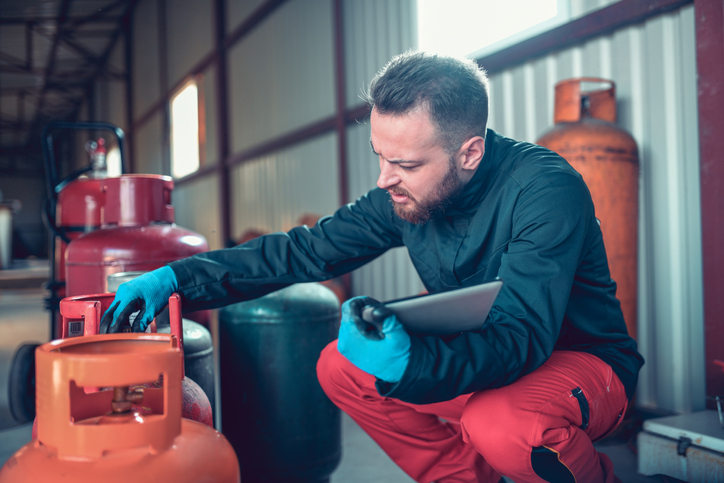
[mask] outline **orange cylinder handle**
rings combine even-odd
[[[68,297],[62,299],[60,303],[60,311],[62,318],[61,339],[82,335],[86,336],[99,334],[100,322],[103,314],[112,304],[116,293],[105,293]],[[168,305],[169,309],[170,329],[172,335],[177,337],[180,350],[183,354],[183,333],[180,296],[176,292],[169,297]],[[151,325],[151,331],[156,332],[155,318]],[[72,323],[80,324],[74,327]],[[81,326],[83,330],[75,328]]]
[[[582,77],[563,80],[555,84],[555,100],[554,123],[558,124],[564,122],[578,122],[583,117],[590,117],[614,123],[616,122],[615,82],[611,80],[592,77]],[[607,88],[588,90],[582,90],[581,84],[585,82],[608,85]]]

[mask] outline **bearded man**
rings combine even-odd
[[[590,194],[580,175],[561,156],[539,146],[510,139],[488,129],[488,82],[484,72],[471,60],[409,52],[392,59],[373,80],[369,89],[371,146],[381,165],[377,188],[310,227],[304,226],[262,237],[233,248],[209,252],[172,263],[121,286],[102,323],[102,331],[116,332],[132,312],[143,308],[133,325],[144,330],[172,293],[179,292],[186,310],[199,310],[251,299],[294,283],[326,280],[354,270],[394,247],[405,246],[428,292],[436,293],[501,279],[505,282],[489,314],[480,317],[479,329],[441,337],[409,333],[396,317],[371,298],[356,297],[343,303],[339,338],[322,351],[317,366],[318,381],[331,400],[357,422],[410,477],[419,482],[498,482],[502,474],[519,482],[617,482],[610,459],[594,450],[593,443],[617,427],[634,392],[643,360],[625,326]],[[361,311],[368,306],[379,308],[383,337],[368,337]]]

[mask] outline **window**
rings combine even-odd
[[[418,28],[418,46],[420,50],[433,51],[440,53],[478,58],[502,49],[550,29],[569,20],[568,0],[447,0],[443,2],[438,0],[417,0]]]
[[[170,117],[171,137],[171,171],[173,177],[178,178],[191,174],[199,169],[200,163],[199,96],[197,82],[193,80],[187,83],[171,99]]]

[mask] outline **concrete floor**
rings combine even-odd
[[[33,282],[16,283],[15,286],[31,286],[31,288],[12,288],[12,274],[5,270],[0,277],[4,283],[0,289],[0,371],[0,465],[4,463],[15,451],[30,440],[32,423],[19,424],[11,417],[8,407],[7,383],[12,357],[17,347],[26,342],[44,342],[48,340],[49,326],[49,316],[43,307],[43,299],[46,295],[45,291]],[[370,482],[405,483],[413,481],[392,462],[387,456],[350,418],[343,414],[343,455],[341,463],[331,477],[331,483],[366,483]],[[625,483],[647,483],[670,481],[657,477],[644,477],[637,474],[635,449],[625,441],[605,440],[597,445],[598,450],[609,455],[614,462],[617,476]],[[29,275],[37,277],[37,270]],[[18,276],[27,277],[27,271]]]

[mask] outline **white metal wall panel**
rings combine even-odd
[[[618,124],[635,136],[640,152],[639,293],[638,335],[639,348],[648,362],[642,370],[636,404],[672,411],[687,412],[704,408],[703,312],[698,140],[694,16],[693,6],[689,5],[678,10],[510,69],[491,76],[491,110],[490,127],[508,136],[527,141],[534,141],[553,125],[554,83],[562,79],[581,76],[605,77],[616,82],[619,113]]]
[[[163,174],[163,168],[161,144],[162,134],[162,124],[163,120],[160,113],[155,115],[141,126],[137,128],[134,133],[134,164],[135,172],[139,173],[158,174]]]
[[[166,8],[167,53],[168,83],[167,88],[171,88],[178,82],[182,80],[184,76],[194,65],[211,52],[214,46],[213,27],[213,10],[214,2],[197,0],[187,1],[181,3],[171,0],[165,2]]]
[[[279,231],[286,231],[297,225],[301,215],[309,213],[325,216],[332,213],[339,207],[338,191],[337,139],[335,133],[317,137],[288,149],[241,164],[231,169],[232,229],[231,237],[238,239],[249,229],[259,229],[270,232]]]
[[[220,224],[219,197],[215,195],[218,191],[218,176],[210,175],[185,183],[180,186],[176,186],[172,195],[172,201],[175,211],[175,221],[177,225],[198,232],[206,238],[211,250],[222,248]]]
[[[362,91],[367,89],[372,78],[394,55],[407,51],[416,45],[416,29],[415,0],[403,0],[391,2],[384,0],[345,0],[342,2],[343,16],[346,89],[346,103],[349,108],[360,104]]]
[[[160,97],[159,60],[158,7],[158,0],[141,0],[134,9],[132,23],[132,73],[134,89],[133,94],[133,108],[135,119],[139,119]]]
[[[266,0],[228,0],[225,2],[226,6],[226,29],[229,34],[231,32],[237,27]]]
[[[416,27],[416,2],[412,0],[390,2],[383,0],[344,0],[343,5],[346,91],[346,103],[349,108],[361,104],[360,94],[367,89],[372,78],[393,56],[413,48],[417,44]],[[352,295],[366,295],[383,300],[416,294],[423,290],[423,286],[409,258],[406,248],[396,248],[352,273]],[[348,158],[348,183],[350,202],[375,187],[379,172],[379,165],[369,146],[370,126],[366,123],[347,128]]]
[[[232,152],[238,152],[313,122],[334,115],[334,90],[332,8],[330,0],[292,0],[284,4],[229,51],[230,109]]]
[[[416,294],[425,289],[411,262],[406,247],[399,247],[391,250],[372,262],[358,269],[352,273],[352,295],[367,295],[380,300],[387,300]],[[379,163],[377,158],[372,154],[369,142],[370,132],[368,123],[350,126],[347,131],[348,153],[348,181],[350,201],[353,201],[375,187],[379,172]]]

